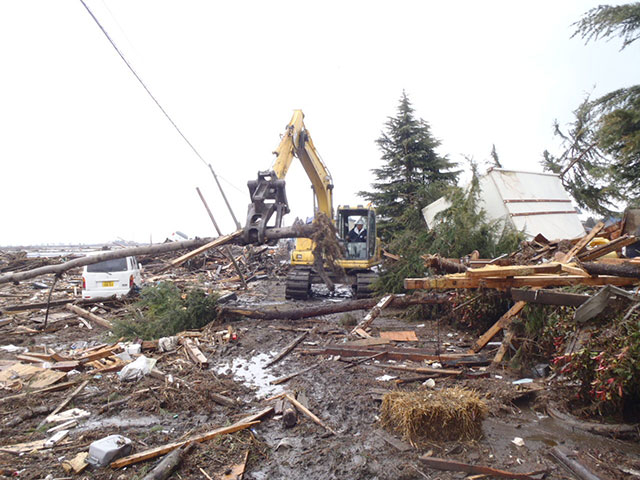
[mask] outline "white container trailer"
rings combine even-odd
[[[550,240],[559,239],[570,239],[585,235],[585,231],[571,200],[564,188],[559,177],[554,174],[515,171],[493,168],[479,178],[480,196],[480,206],[485,210],[488,221],[497,221],[508,222],[516,229],[524,232],[528,240],[540,233]],[[436,215],[451,205],[444,197],[423,208],[422,212],[428,227],[434,226]]]

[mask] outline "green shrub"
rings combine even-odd
[[[112,332],[118,337],[152,339],[174,335],[181,331],[200,328],[216,319],[218,315],[217,302],[217,295],[206,295],[201,289],[193,289],[183,292],[174,284],[170,282],[162,282],[156,285],[143,288],[138,301],[130,307],[131,317],[125,319],[115,320]]]

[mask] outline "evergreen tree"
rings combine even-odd
[[[496,149],[495,144],[492,145],[491,155],[493,166],[497,168],[503,168],[501,163]]]
[[[376,180],[372,185],[372,191],[359,192],[360,196],[373,203],[377,210],[379,221],[379,232],[383,239],[388,240],[395,234],[421,221],[421,208],[440,197],[445,187],[456,183],[458,172],[451,170],[457,165],[435,151],[441,143],[433,137],[429,124],[416,116],[408,97],[403,90],[396,116],[388,118],[381,136],[376,142],[382,153],[383,166],[372,170]]]
[[[640,84],[617,90],[594,100],[586,99],[574,113],[576,117],[566,134],[556,125],[556,134],[561,137],[565,146],[565,152],[557,157],[545,151],[543,164],[545,168],[561,175],[564,184],[580,205],[600,214],[611,214],[616,207],[616,202],[626,202],[631,205],[640,203],[640,112]],[[581,20],[575,24],[577,28],[575,35],[579,35],[587,41],[618,36],[623,38],[622,50],[640,37],[640,1],[631,4],[616,6],[601,5],[587,12]]]

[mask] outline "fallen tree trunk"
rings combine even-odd
[[[606,275],[635,278],[640,278],[640,265],[630,263],[612,264],[597,262],[584,262],[580,265],[591,275]]]
[[[249,318],[264,320],[273,320],[277,319],[286,320],[296,320],[318,316],[351,311],[370,309],[376,305],[379,300],[378,298],[373,298],[369,299],[362,299],[337,303],[318,305],[293,309],[269,309],[253,310],[241,308],[227,307],[221,307],[221,314],[240,315]],[[433,293],[428,295],[394,296],[389,306],[391,308],[404,308],[411,305],[428,304],[435,304],[450,303],[451,297],[447,294],[439,294]]]
[[[438,273],[462,273],[467,271],[468,269],[465,265],[443,258],[438,255],[423,255],[422,257],[425,262],[425,266],[432,269]]]

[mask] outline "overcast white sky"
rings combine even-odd
[[[381,162],[375,143],[388,116],[394,115],[402,89],[406,90],[419,116],[430,122],[433,134],[443,142],[440,152],[459,162],[464,154],[485,161],[494,142],[505,168],[539,171],[542,151],[554,145],[552,125],[555,118],[564,124],[587,93],[595,95],[637,83],[640,77],[639,44],[619,52],[620,41],[589,43],[572,37],[572,23],[600,1],[477,2],[367,1],[286,2],[278,1],[179,1],[85,0],[174,120],[219,175],[242,224],[249,199],[245,183],[273,163],[272,153],[294,109],[305,111],[307,127],[335,182],[335,204],[363,203],[355,194],[373,181],[369,171]],[[200,186],[225,233],[235,229],[206,166],[196,157],[142,89],[79,1],[0,1],[0,168],[0,245],[69,242],[106,242],[120,237],[139,241],[160,241],[177,229],[195,237],[212,235],[212,227],[194,187]],[[311,189],[301,167],[295,163],[287,178],[291,220],[311,214]]]

